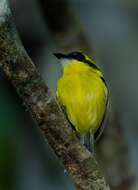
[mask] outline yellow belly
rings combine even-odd
[[[107,89],[104,83],[98,75],[91,69],[84,69],[83,71],[83,67],[79,72],[66,72],[72,69],[74,71],[73,66],[69,68],[68,69],[68,70],[64,72],[63,76],[59,79],[57,89],[57,97],[60,104],[61,105],[65,106],[68,118],[75,128],[79,133],[84,134],[88,132],[94,133],[98,128],[100,125],[104,115],[106,107],[107,97]]]

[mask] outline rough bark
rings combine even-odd
[[[6,0],[1,0],[0,5],[0,67],[5,73],[7,77],[11,82],[16,89],[19,95],[22,99],[26,107],[31,114],[43,134],[44,138],[47,139],[53,149],[58,157],[62,162],[73,181],[75,185],[78,190],[109,190],[109,188],[105,181],[105,180],[100,171],[97,163],[94,157],[81,145],[76,137],[74,132],[69,125],[55,99],[50,92],[48,88],[41,77],[39,73],[24,49],[19,39],[15,28],[13,22],[12,16]]]

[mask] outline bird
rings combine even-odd
[[[57,83],[57,90],[56,92],[57,100],[59,104],[63,110],[76,133],[80,140],[82,144],[86,146],[89,151],[94,154],[94,145],[97,140],[101,135],[103,131],[104,127],[104,123],[106,116],[108,100],[108,88],[101,69],[91,57],[81,52],[72,52],[67,54],[61,53],[53,53],[62,65],[62,74]]]

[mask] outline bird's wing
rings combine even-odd
[[[109,113],[109,101],[107,98],[107,104],[104,116],[100,126],[95,133],[94,136],[95,143],[98,142],[98,141],[100,138],[104,130],[108,119]]]

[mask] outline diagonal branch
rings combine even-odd
[[[22,45],[19,39],[15,28],[13,22],[12,16],[6,0],[1,0],[0,3],[0,66],[5,73],[7,77],[12,83],[30,113],[37,123],[38,126],[43,134],[44,138],[46,138],[55,152],[57,156],[62,162],[73,181],[75,185],[77,190],[109,190],[109,188],[105,181],[105,180],[100,171],[96,161],[86,149],[80,144],[73,131],[64,117],[54,97],[50,93],[48,88],[41,77],[36,68],[27,54]]]

